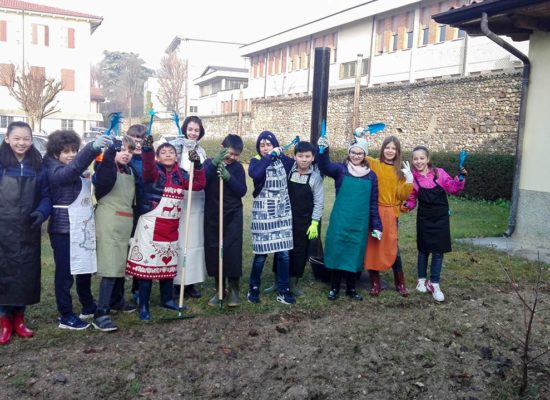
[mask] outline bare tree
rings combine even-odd
[[[44,71],[28,68],[28,67],[19,73],[15,68],[4,68],[0,73],[0,83],[7,87],[9,94],[19,102],[28,119],[29,124],[34,131],[41,130],[41,121],[48,116],[60,110],[57,107],[59,101],[54,102],[57,95],[63,88],[61,82],[51,78],[46,78]]]
[[[184,97],[184,89],[187,76],[186,65],[174,52],[168,56],[163,57],[160,68],[157,72],[157,76],[159,87],[158,99],[168,110],[172,110],[180,113],[181,101]]]

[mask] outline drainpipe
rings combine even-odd
[[[481,20],[481,31],[490,39],[510,53],[520,59],[523,63],[523,70],[521,84],[521,93],[517,134],[513,184],[512,188],[511,205],[508,227],[503,237],[510,237],[513,233],[516,227],[519,192],[519,185],[523,144],[525,125],[526,104],[531,64],[529,58],[517,49],[491,31],[488,26],[488,22],[487,13],[483,12]]]

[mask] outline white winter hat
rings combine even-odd
[[[352,142],[348,148],[348,155],[349,153],[353,147],[355,147],[359,148],[364,151],[366,157],[368,154],[368,143],[366,139],[362,138],[355,138],[354,142]]]

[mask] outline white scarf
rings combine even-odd
[[[347,162],[347,167],[349,174],[355,177],[361,177],[365,176],[370,172],[370,168],[361,165],[357,166],[353,165],[351,162]]]

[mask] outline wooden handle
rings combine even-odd
[[[223,280],[224,282],[223,275],[223,195],[224,183],[222,178],[220,176],[219,181],[219,272],[218,270],[219,276],[219,280],[218,297],[221,303],[223,299]]]

